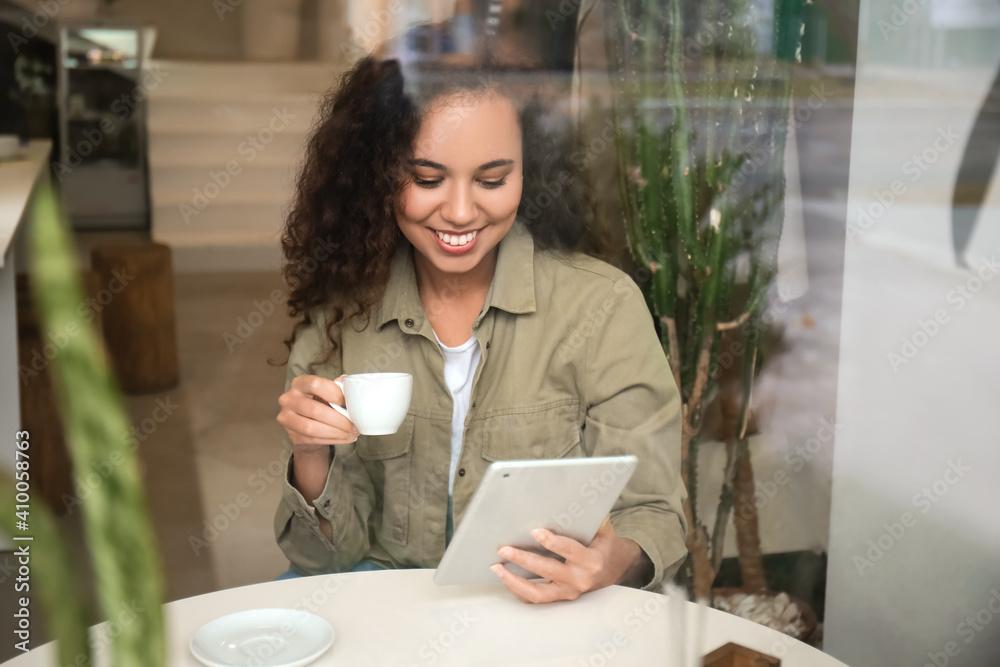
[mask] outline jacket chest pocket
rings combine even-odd
[[[483,426],[483,435],[480,455],[488,461],[549,459],[584,455],[581,444],[581,429],[578,419],[579,401],[570,399],[531,408],[514,410],[507,414],[489,418]]]
[[[414,417],[409,413],[396,433],[382,436],[359,436],[355,446],[356,452],[371,476],[375,492],[375,507],[370,518],[371,526],[380,540],[405,547],[408,540],[409,516],[409,501],[411,474]]]

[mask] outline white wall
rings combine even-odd
[[[895,3],[917,8],[892,25],[892,3],[863,0],[849,194],[837,415],[842,426],[835,445],[826,612],[825,649],[853,667],[896,665],[983,666],[1000,664],[1000,377],[1000,265],[988,270],[986,260],[1000,260],[1000,192],[995,175],[966,259],[973,270],[958,267],[951,254],[951,191],[973,119],[1000,61],[1000,30],[979,28],[965,32],[935,28],[929,18],[931,2]],[[926,153],[927,170],[915,165],[914,156]]]

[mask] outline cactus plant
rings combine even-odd
[[[689,524],[687,565],[681,569],[693,597],[707,598],[722,560],[726,527],[734,504],[752,495],[754,482],[748,449],[751,392],[755,372],[760,366],[760,340],[766,324],[763,318],[776,269],[778,243],[783,219],[784,175],[783,159],[791,91],[791,63],[797,55],[802,0],[775,0],[774,49],[758,44],[753,0],[611,0],[605,4],[606,51],[613,92],[613,110],[620,189],[627,241],[634,260],[651,273],[644,286],[682,402],[682,475],[690,497],[684,509]],[[697,510],[699,437],[706,408],[713,399],[719,400],[726,453],[723,485],[711,536]],[[736,523],[745,587],[765,588],[755,515]]]

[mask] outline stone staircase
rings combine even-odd
[[[320,97],[342,73],[327,63],[224,63],[161,61],[154,64],[162,73],[162,82],[149,90],[149,152],[153,238],[173,247],[176,272],[273,271],[281,267],[280,238],[283,216],[291,200],[293,180]]]

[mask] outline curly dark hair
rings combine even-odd
[[[290,351],[300,329],[313,322],[309,311],[318,305],[331,308],[327,324],[328,354],[320,363],[326,363],[337,346],[330,331],[352,320],[364,327],[387,286],[392,258],[404,238],[396,222],[396,203],[411,176],[408,167],[421,120],[434,101],[455,93],[475,95],[505,94],[516,106],[522,131],[524,182],[518,214],[526,223],[538,247],[559,251],[578,251],[598,255],[597,242],[588,232],[587,213],[573,166],[568,158],[573,134],[552,107],[542,102],[542,92],[557,99],[566,81],[549,83],[539,91],[538,73],[519,65],[501,65],[496,55],[481,53],[470,63],[457,64],[422,58],[404,65],[400,60],[364,57],[324,96],[307,144],[292,203],[286,218],[281,244],[285,259],[282,273],[291,290],[287,303],[291,318],[303,316],[284,343]],[[316,251],[321,247],[329,254],[319,262]]]

